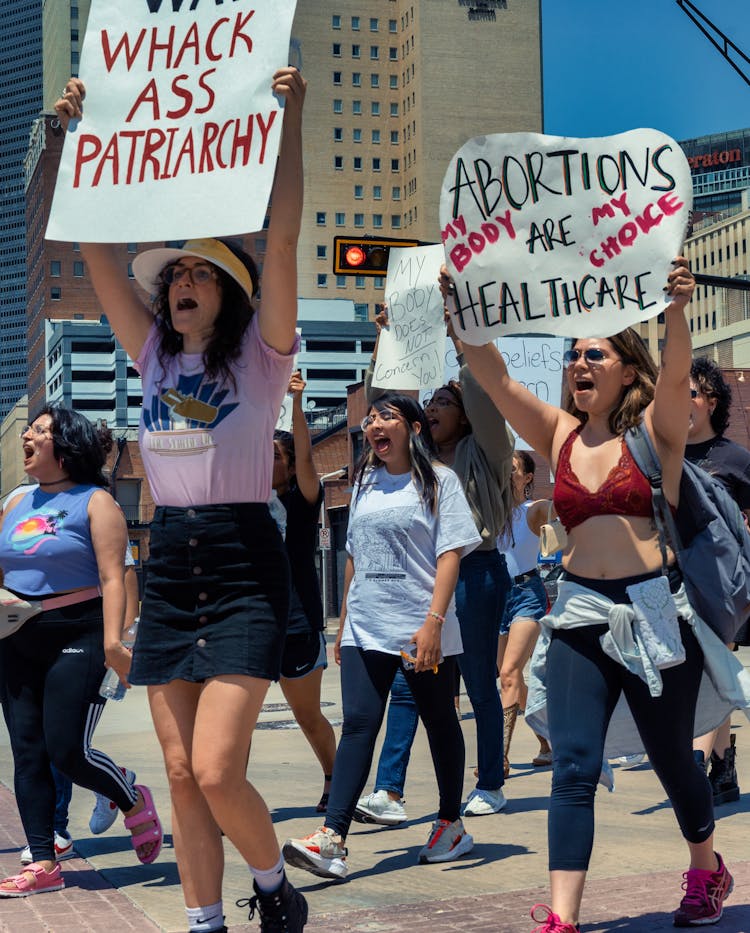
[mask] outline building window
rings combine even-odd
[[[51,288],[50,292],[50,296],[51,300],[56,301],[61,300],[62,295],[61,294],[61,288],[58,286],[56,286]]]
[[[398,107],[398,103],[393,101],[390,105],[390,117],[398,117],[399,112]]]
[[[343,275],[336,275],[336,288],[345,288],[347,284],[347,276]],[[309,349],[309,342],[308,347]]]
[[[316,247],[316,252],[317,258],[325,260],[327,253],[327,249],[326,245],[318,244]]]
[[[81,261],[73,261],[73,273],[74,277],[84,277],[84,263]]]
[[[381,172],[381,159],[378,157],[374,157],[372,160],[372,172]]]
[[[396,47],[389,47],[389,60],[393,62],[394,61],[398,61],[398,51]]]
[[[335,57],[341,57],[341,43],[333,43],[332,48],[332,55]]]
[[[128,243],[127,246],[127,251],[129,254],[133,254],[137,253],[138,249],[138,244],[136,243]]]
[[[352,85],[355,87],[361,87],[361,73],[357,72],[352,72]]]
[[[390,140],[391,144],[398,144],[399,140],[399,134],[398,130],[392,130],[390,133]]]
[[[332,28],[337,30],[341,29],[341,16],[338,14],[332,14]]]
[[[335,142],[341,142],[343,139],[343,129],[340,127],[334,127],[333,133],[333,137]]]
[[[385,288],[385,277],[377,276],[373,278],[374,287],[379,288]]]
[[[377,229],[382,228],[383,222],[383,214],[373,214],[372,217],[373,228]]]
[[[354,199],[363,199],[364,194],[363,193],[363,185],[358,184],[354,186]]]
[[[389,75],[389,87],[392,89],[398,89],[398,75]]]
[[[341,86],[342,82],[342,71],[333,71],[333,86]]]
[[[351,21],[351,27],[353,31],[360,31],[360,16],[352,16]]]
[[[357,275],[359,276],[355,276],[355,287],[361,289],[365,288],[365,276]]]
[[[379,75],[374,73],[371,76],[371,88],[376,89],[380,87]]]
[[[335,170],[343,170],[343,156],[338,155],[334,157],[334,166]]]
[[[345,226],[346,221],[344,212],[335,212],[335,224],[337,227],[341,227]]]
[[[360,115],[362,112],[361,100],[352,100],[352,113],[355,115]]]
[[[391,159],[391,171],[394,172],[398,172],[399,170],[399,160],[397,159]]]
[[[354,224],[355,228],[360,228],[364,227],[364,213],[354,213]]]
[[[326,226],[326,212],[316,212],[316,226]]]
[[[374,200],[382,200],[382,188],[379,184],[373,187],[372,192]]]
[[[132,263],[128,263],[127,270],[128,277],[129,279],[133,279],[135,278],[132,267]]]
[[[389,32],[392,33],[397,33],[397,20],[393,19],[389,19]]]
[[[401,215],[391,215],[391,228],[397,229],[401,227]]]
[[[362,132],[361,128],[354,128],[352,134],[352,138],[354,143],[360,143],[362,139]]]
[[[380,103],[377,101],[371,101],[371,116],[376,117],[380,116]]]
[[[342,99],[333,99],[333,111],[335,114],[339,114],[343,113],[343,103]]]
[[[361,54],[361,48],[359,44],[352,44],[352,58],[359,59]]]
[[[401,191],[400,186],[394,186],[392,189],[392,194],[391,196],[393,201],[399,201],[401,197]]]
[[[373,144],[380,144],[381,138],[380,134],[380,130],[373,129],[371,132],[371,140]]]
[[[353,159],[353,165],[354,171],[362,171],[362,158],[356,155]]]
[[[57,260],[51,260],[50,263],[50,277],[61,277],[61,261]]]
[[[362,321],[366,322],[368,318],[369,307],[367,303],[355,303],[354,308],[355,321]]]
[[[370,46],[370,60],[379,60],[379,46]]]
[[[327,287],[327,274],[323,273],[317,273],[317,287]]]
[[[379,32],[379,23],[378,18],[370,18],[370,32]]]

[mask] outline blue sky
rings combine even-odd
[[[746,84],[674,0],[542,0],[545,132],[550,135],[587,136],[609,135],[639,127],[654,127],[679,140],[722,131],[750,127],[750,85]],[[746,55],[750,56],[750,0],[693,0],[694,5],[728,36]],[[750,75],[750,65],[742,62],[745,73]]]

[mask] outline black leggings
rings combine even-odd
[[[714,831],[712,791],[705,774],[694,761],[692,743],[696,704],[704,664],[703,653],[690,626],[680,618],[680,631],[687,655],[684,663],[662,671],[663,691],[661,697],[651,697],[646,683],[604,653],[598,640],[609,628],[605,624],[553,631],[547,657],[547,707],[551,742],[554,752],[554,768],[548,820],[549,870],[587,870],[592,849],[594,832],[594,797],[601,768],[607,726],[621,693],[625,695],[649,759],[672,804],[684,838],[693,844],[705,841]]]
[[[17,632],[0,643],[2,662],[3,703],[14,759],[14,782],[18,808],[34,861],[55,859],[54,844],[55,783],[51,769],[52,764],[75,783],[112,799],[121,810],[130,810],[138,798],[116,764],[106,755],[90,747],[92,736],[105,705],[97,693],[104,673],[103,630],[101,598],[65,608],[48,612],[29,621]]]
[[[341,648],[341,682],[344,719],[340,741],[337,749],[325,825],[343,837],[347,835],[356,805],[368,778],[377,737],[383,718],[389,691],[401,661],[399,656],[371,650],[366,652],[352,645]],[[438,666],[438,673],[404,671],[427,734],[439,790],[438,818],[452,822],[459,818],[464,774],[465,752],[462,732],[455,712],[454,701],[456,661],[454,657],[448,657]]]

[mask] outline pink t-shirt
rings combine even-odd
[[[264,343],[260,335],[258,317],[256,313],[244,336],[241,355],[232,366],[238,388],[206,376],[201,354],[180,354],[161,363],[157,351],[157,327],[153,326],[135,364],[143,383],[143,404],[139,432],[139,442],[147,476],[155,504],[185,507],[193,505],[268,501],[271,495],[273,459],[273,433],[291,373],[294,355],[298,351],[299,337],[289,355],[282,355]]]

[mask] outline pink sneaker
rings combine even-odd
[[[579,933],[579,926],[562,921],[558,915],[552,912],[551,908],[543,904],[536,904],[531,910],[531,920],[537,921],[544,920],[544,923],[534,928],[530,933]],[[536,916],[538,908],[547,911],[546,916]]]
[[[723,902],[733,889],[734,882],[719,853],[715,853],[718,860],[718,869],[714,872],[698,869],[691,869],[684,873],[682,887],[685,891],[680,906],[673,916],[674,925],[678,927],[688,927],[715,923],[721,918],[723,910]]]

